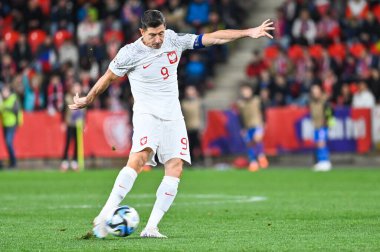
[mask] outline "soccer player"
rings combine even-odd
[[[133,131],[132,147],[127,164],[119,173],[109,197],[101,212],[94,220],[93,234],[100,239],[107,235],[105,219],[110,210],[117,207],[131,189],[144,164],[156,165],[154,157],[157,153],[160,162],[164,164],[165,170],[165,175],[156,193],[156,200],[146,226],[142,232],[140,237],[166,238],[166,236],[160,233],[157,227],[159,223],[172,204],[176,196],[184,161],[191,163],[187,133],[178,97],[177,69],[182,51],[189,49],[198,49],[207,46],[222,44],[244,37],[258,38],[263,36],[272,37],[268,32],[273,29],[273,22],[267,20],[257,27],[244,30],[222,30],[211,33],[198,35],[190,34],[178,34],[166,28],[165,18],[161,12],[156,10],[146,10],[141,19],[141,37],[133,43],[125,45],[111,62],[107,71],[96,83],[85,97],[74,96],[74,103],[68,106],[72,109],[81,109],[92,103],[97,96],[106,90],[110,83],[118,78],[128,75],[134,100]]]
[[[314,129],[315,154],[316,162],[314,166],[314,171],[327,171],[331,170],[332,165],[330,161],[330,157],[328,148],[327,144],[328,134],[328,124],[333,123],[333,117],[331,108],[328,105],[326,96],[323,92],[321,87],[317,84],[313,84],[310,91],[311,92],[310,105],[309,103],[311,118],[313,123]]]
[[[244,130],[244,138],[247,148],[249,161],[249,165],[248,170],[253,172],[258,171],[259,167],[265,169],[268,167],[269,163],[264,153],[263,138],[264,133],[263,124],[263,115],[260,96],[254,96],[251,86],[247,85],[241,85],[240,91],[241,99],[237,103],[240,115]]]

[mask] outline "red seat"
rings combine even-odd
[[[36,52],[36,51],[41,44],[45,41],[46,37],[46,32],[45,32],[42,30],[34,30],[28,34],[28,41],[31,47],[31,49],[33,53]]]
[[[321,45],[317,44],[313,45],[309,47],[309,52],[312,57],[316,59],[320,59],[322,57],[323,53],[323,47]]]
[[[340,37],[341,33],[341,30],[339,26],[337,26],[333,29],[327,34],[329,38],[333,39],[339,37]]]
[[[11,30],[6,32],[5,32],[4,36],[4,40],[6,44],[6,46],[10,49],[8,50],[13,50],[14,47],[17,42],[18,42],[20,34],[16,31]]]
[[[344,45],[340,43],[337,43],[330,46],[329,46],[328,50],[330,55],[335,58],[342,59],[345,57],[346,53],[346,49],[345,45]]]
[[[264,56],[266,60],[270,60],[274,59],[278,56],[279,50],[277,46],[270,46],[266,48],[265,47]]]
[[[363,44],[359,43],[355,43],[353,44],[352,44],[350,48],[349,47],[350,52],[354,57],[359,58],[365,50],[365,48]]]
[[[301,46],[297,45],[294,45],[289,48],[288,53],[289,58],[292,58],[290,59],[295,60],[303,57],[303,50]]]
[[[61,31],[57,31],[54,35],[54,43],[57,49],[58,48],[68,39],[71,39],[72,37],[72,35],[69,31],[65,30],[59,30]]]

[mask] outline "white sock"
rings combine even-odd
[[[107,201],[100,213],[99,216],[103,218],[104,218],[108,215],[111,210],[119,206],[120,202],[124,199],[127,194],[131,189],[138,174],[137,173],[134,169],[126,166],[119,173],[115,181],[113,188]]]
[[[164,215],[168,210],[172,204],[174,200],[177,193],[178,187],[180,180],[179,178],[168,176],[164,176],[163,180],[158,188],[156,195],[157,198],[152,211],[150,217],[146,226],[148,228],[156,228]]]

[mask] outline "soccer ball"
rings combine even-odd
[[[137,229],[139,222],[139,216],[136,210],[134,208],[124,205],[126,206],[121,206],[117,208],[111,212],[106,220],[106,225],[107,231],[111,234],[115,236],[121,237],[125,237],[130,235]]]

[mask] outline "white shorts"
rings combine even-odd
[[[191,159],[189,149],[189,144],[186,127],[184,119],[181,119],[172,121],[164,120],[149,114],[135,114],[133,117],[133,133],[131,153],[139,152],[146,148],[151,148],[153,151],[146,164],[149,165],[156,166],[155,158],[155,154],[157,154],[160,163],[164,164],[169,160],[173,158],[179,158],[191,164]]]

